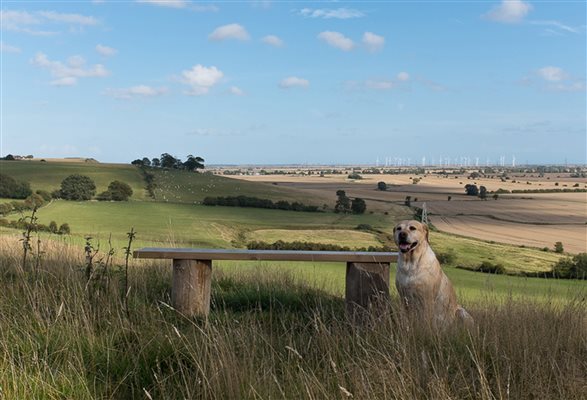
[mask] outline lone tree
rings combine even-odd
[[[337,190],[336,194],[338,198],[335,207],[335,212],[338,213],[347,213],[350,211],[351,207],[351,203],[350,199],[346,196],[346,192],[343,190]]]
[[[479,191],[479,197],[484,200],[487,198],[487,190],[485,186],[480,186]]]
[[[195,157],[192,155],[187,155],[187,160],[183,163],[183,167],[186,169],[190,171],[197,171],[197,169],[204,169],[205,167],[203,163],[206,161],[203,158],[199,157]]]
[[[478,196],[479,194],[479,190],[477,186],[473,184],[469,184],[465,185],[465,191],[467,195],[474,196]]]
[[[367,207],[365,201],[361,198],[356,198],[352,200],[351,209],[354,214],[361,214],[365,213]]]
[[[61,188],[59,192],[60,197],[66,200],[89,200],[96,194],[96,187],[94,181],[86,175],[74,174],[65,178],[61,183]]]
[[[554,249],[556,253],[563,253],[564,251],[563,243],[559,241],[556,241],[554,245]]]
[[[381,191],[386,191],[387,189],[387,184],[385,182],[381,181],[377,183],[377,189]]]
[[[133,192],[132,188],[127,183],[119,181],[113,181],[108,185],[108,190],[98,195],[98,200],[106,201],[110,200],[115,201],[127,201],[132,196]]]

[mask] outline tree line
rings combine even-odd
[[[175,157],[168,153],[164,153],[158,158],[149,159],[148,157],[144,157],[141,159],[135,159],[130,164],[142,167],[162,168],[192,171],[196,171],[199,169],[204,169],[205,167],[203,158],[198,156],[188,155],[185,161],[183,161],[179,158]]]
[[[306,205],[300,202],[290,202],[283,200],[275,202],[269,199],[265,199],[241,195],[237,196],[215,197],[205,197],[202,204],[208,206],[218,206],[241,207],[272,209],[276,209],[292,211],[318,212],[320,211],[318,206],[310,205]]]

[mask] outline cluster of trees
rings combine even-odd
[[[3,198],[21,199],[25,199],[33,193],[28,182],[24,182],[18,181],[13,178],[9,176],[4,174],[0,174],[0,197]]]
[[[361,214],[365,213],[367,207],[365,201],[361,198],[355,198],[351,200],[346,194],[345,190],[340,190],[336,191],[337,199],[334,209],[335,213],[348,213]]]
[[[61,183],[60,189],[56,190],[52,193],[53,198],[60,198],[66,200],[83,201],[92,199],[96,194],[96,186],[93,180],[87,176],[78,174],[74,174],[65,178]],[[107,190],[98,195],[97,199],[101,201],[127,201],[133,194],[132,188],[127,183],[116,180],[110,183]]]
[[[553,275],[558,278],[573,279],[587,280],[587,253],[580,253],[570,258],[570,257],[559,260],[554,266],[552,272]]]
[[[317,251],[357,251],[380,252],[387,252],[391,251],[391,247],[385,246],[378,247],[372,246],[352,249],[347,246],[342,246],[334,244],[327,244],[311,242],[296,241],[290,242],[285,242],[280,240],[273,243],[269,243],[262,241],[255,241],[247,243],[247,248],[250,250],[294,250]]]
[[[201,157],[189,154],[184,162],[179,158],[173,156],[168,153],[164,153],[158,158],[154,158],[150,159],[146,157],[134,160],[130,164],[142,167],[164,168],[171,169],[176,169],[194,171],[205,168],[204,164],[205,160]]]
[[[216,197],[205,197],[202,204],[208,206],[220,206],[243,207],[286,210],[295,211],[318,212],[319,210],[318,206],[308,205],[298,202],[289,203],[288,201],[282,200],[275,202],[269,199],[264,199],[242,195],[238,196]]]
[[[466,185],[465,186],[465,193],[470,196],[477,196],[482,199],[486,199],[487,197],[488,192],[485,186],[476,187],[478,186],[474,184],[468,184]]]

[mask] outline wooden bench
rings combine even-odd
[[[190,316],[197,315],[207,316],[209,312],[210,303],[212,260],[247,260],[272,261],[340,262],[346,262],[346,280],[345,299],[347,311],[354,313],[357,309],[368,310],[380,301],[389,298],[390,263],[397,261],[397,253],[385,252],[358,252],[247,250],[199,249],[178,248],[142,248],[134,252],[134,258],[153,259],[173,259],[172,287],[171,298],[173,307],[180,312]]]

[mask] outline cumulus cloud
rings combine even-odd
[[[507,23],[514,23],[522,21],[525,17],[532,9],[532,5],[521,0],[502,0],[500,4],[484,15],[488,19],[496,22]]]
[[[262,42],[275,47],[282,47],[284,44],[283,40],[278,37],[279,36],[272,35],[268,35],[262,38]]]
[[[558,67],[550,66],[545,66],[547,67],[540,68],[537,72],[539,76],[545,80],[552,82],[558,82],[563,80],[567,78],[567,74],[562,68]]]
[[[191,87],[187,94],[192,95],[204,95],[208,93],[211,88],[219,83],[224,76],[223,72],[216,68],[216,66],[206,67],[199,64],[192,67],[191,69],[183,71],[181,81]]]
[[[304,8],[299,11],[299,15],[310,18],[337,19],[347,19],[364,17],[366,15],[359,10],[346,8],[330,9],[318,9]]]
[[[370,32],[365,32],[362,39],[363,43],[369,51],[374,52],[380,51],[384,47],[385,43],[385,38]]]
[[[410,79],[410,75],[406,72],[401,72],[397,74],[397,80],[400,81],[404,82],[409,80]]]
[[[335,47],[344,51],[349,51],[354,48],[354,44],[352,40],[346,37],[342,34],[338,32],[328,31],[320,32],[317,37],[331,46]]]
[[[216,41],[221,41],[225,40],[232,39],[243,41],[249,40],[250,36],[244,27],[239,24],[233,23],[216,28],[209,36],[209,40]]]
[[[243,90],[236,86],[233,86],[229,89],[231,94],[238,96],[242,96],[246,93]]]
[[[60,13],[53,11],[39,11],[32,13],[24,11],[0,10],[0,21],[3,30],[18,32],[38,36],[48,36],[57,34],[59,32],[42,29],[45,24],[66,24],[77,27],[90,26],[94,26],[99,24],[99,20],[94,17],[77,14],[70,14]]]
[[[95,49],[100,54],[104,56],[111,56],[115,55],[118,51],[115,49],[111,47],[100,44],[98,44]]]
[[[284,89],[290,89],[288,88],[299,87],[306,88],[309,86],[310,82],[306,79],[301,78],[293,76],[285,78],[280,82],[279,86]]]
[[[2,41],[0,41],[0,50],[1,52],[10,53],[20,53],[21,51],[21,49],[17,47],[13,46],[7,44]]]
[[[56,86],[72,86],[77,84],[78,78],[99,77],[104,77],[109,75],[109,73],[103,65],[99,64],[91,66],[87,66],[84,58],[80,56],[73,56],[69,58],[66,63],[51,60],[43,53],[37,53],[32,62],[35,65],[41,68],[48,70],[55,79],[49,83]]]
[[[138,85],[129,88],[109,89],[105,90],[105,94],[119,99],[123,99],[144,98],[154,97],[162,95],[168,92],[168,88],[164,87],[155,88],[150,86],[144,85]]]

